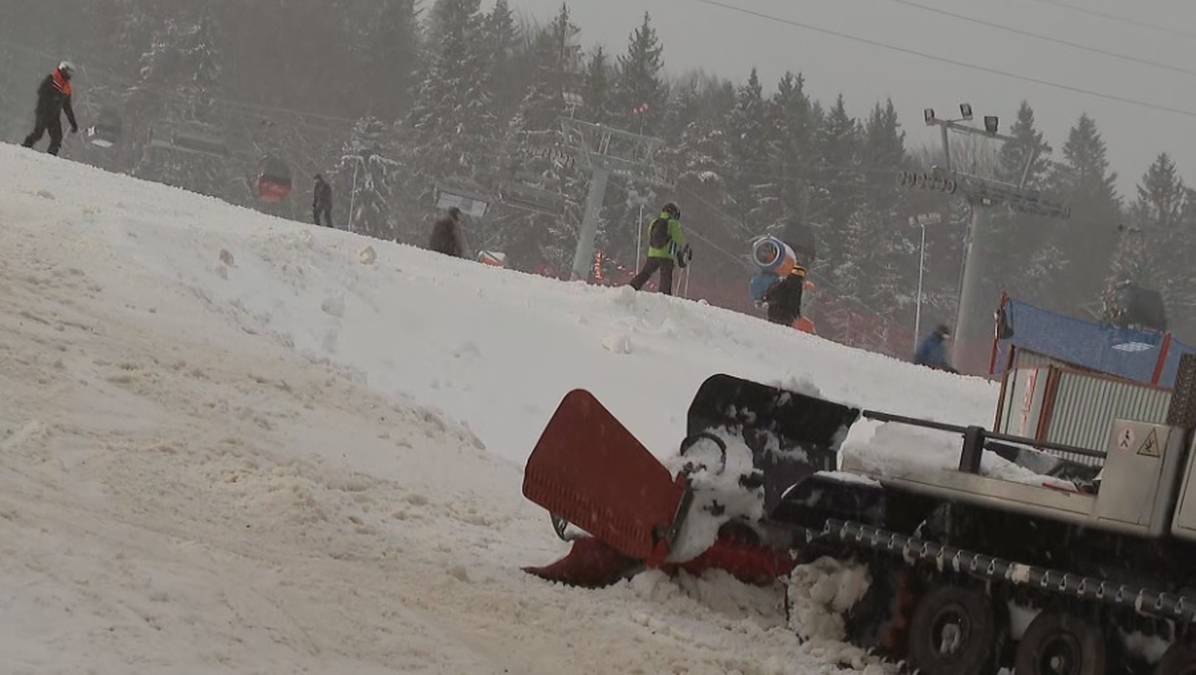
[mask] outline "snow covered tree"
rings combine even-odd
[[[868,208],[862,208],[851,214],[842,235],[843,246],[846,253],[841,262],[832,268],[831,276],[840,301],[864,302],[872,286],[871,276],[875,274],[874,253],[875,242],[871,240],[872,214]]]
[[[1174,163],[1167,153],[1161,153],[1148,169],[1137,187],[1137,199],[1130,209],[1131,226],[1119,228],[1120,239],[1107,280],[1105,291],[1106,307],[1110,306],[1119,285],[1127,282],[1161,292],[1168,308],[1190,301],[1195,277],[1191,270],[1190,254],[1196,241],[1183,219],[1188,191],[1179,175]]]
[[[350,209],[349,226],[351,231],[382,239],[395,240],[404,237],[410,239],[414,232],[400,232],[396,225],[392,201],[400,163],[388,156],[387,126],[378,118],[370,116],[361,119],[354,126],[351,137],[345,146],[335,172],[339,193],[347,195],[347,205]]]
[[[864,176],[861,207],[853,217],[862,221],[867,236],[863,246],[872,250],[859,252],[849,241],[845,255],[869,259],[871,283],[861,299],[894,319],[904,316],[913,296],[917,274],[916,266],[908,264],[917,248],[913,228],[902,226],[900,216],[909,193],[898,186],[894,177],[908,165],[904,143],[905,133],[901,130],[894,104],[889,100],[883,105],[876,103],[864,125],[860,157]]]
[[[782,219],[808,225],[811,193],[811,181],[813,177],[819,124],[818,112],[804,90],[804,77],[788,72],[778,81],[777,90],[770,103],[771,130],[769,135],[776,179],[780,184],[780,210]]]
[[[606,123],[613,127],[650,136],[659,134],[668,115],[669,87],[663,71],[663,48],[649,15],[645,12],[642,24],[630,34],[626,52],[617,58],[611,96],[611,114]],[[600,242],[614,258],[628,261],[643,253],[633,251],[640,227],[639,216],[640,207],[645,203],[654,205],[645,208],[645,218],[659,206],[656,190],[637,182],[615,179],[609,184],[604,211],[604,222],[600,230]]]
[[[514,19],[514,15],[507,0],[496,0],[495,5],[486,16],[482,28],[483,54],[489,55],[489,69],[488,78],[493,87],[496,113],[500,119],[506,118],[519,101],[520,87],[502,85],[516,82],[522,82],[518,76],[519,65],[516,59],[516,52],[519,42],[520,35]]]
[[[527,269],[546,263],[558,269],[566,269],[571,262],[581,216],[581,203],[584,198],[584,182],[577,168],[562,152],[567,148],[559,120],[566,112],[566,94],[576,93],[581,77],[582,53],[577,41],[579,30],[572,20],[567,6],[563,4],[554,21],[535,35],[533,56],[534,72],[530,87],[510,125],[510,146],[512,150],[513,170],[509,180],[563,196],[564,210],[559,215],[532,214],[508,220],[500,235],[503,247],[515,265]]]
[[[419,67],[420,44],[419,11],[416,0],[371,0],[363,4],[368,13],[358,19],[360,28],[364,33],[354,46],[362,68],[374,86],[366,87],[362,93],[368,98],[368,109],[375,115],[387,120],[396,120],[409,105]]]
[[[859,170],[861,136],[858,122],[848,115],[843,96],[839,95],[835,105],[827,114],[820,130],[818,163],[814,184],[815,195],[812,201],[812,217],[819,240],[826,242],[826,261],[832,268],[844,261],[849,253],[846,246],[845,235],[850,218],[857,208],[861,192],[862,177]]]
[[[582,117],[588,121],[601,124],[607,124],[612,116],[610,108],[611,104],[611,86],[612,68],[609,57],[600,45],[588,61],[585,70],[582,95],[584,101],[584,105]]]
[[[481,31],[483,15],[479,12],[480,0],[436,0],[431,12],[429,49],[423,81],[419,86],[414,106],[405,119],[405,154],[412,168],[426,181],[448,178],[485,185],[492,180],[496,163],[494,159],[499,138],[498,122],[492,103],[492,93]]]
[[[1023,170],[1032,153],[1037,153],[1037,159],[1033,162],[1027,175],[1026,186],[1031,187],[1041,186],[1047,177],[1050,166],[1049,156],[1053,149],[1045,140],[1044,133],[1036,128],[1034,113],[1028,102],[1023,101],[1019,108],[1016,122],[1011,126],[1009,134],[1018,141],[1006,143],[1002,146],[999,156],[998,178],[1004,182],[1018,184],[1021,180]]]
[[[227,120],[215,104],[223,76],[218,26],[210,10],[168,18],[154,35],[149,50],[141,56],[140,79],[130,92],[129,113],[133,124],[152,126],[157,136],[169,139],[176,130],[198,131],[219,144],[227,142],[228,132]],[[244,176],[238,176],[226,159],[218,154],[204,154],[145,146],[132,172],[137,176],[177,186],[244,204],[248,197],[248,186]]]
[[[650,15],[645,12],[643,22],[630,36],[626,53],[618,57],[617,73],[614,89],[614,102],[617,115],[612,121],[615,126],[650,135],[656,134],[667,111],[669,88],[663,74],[663,47],[651,22]],[[634,112],[645,103],[648,107],[646,113],[638,114]]]
[[[778,219],[780,212],[777,186],[770,175],[770,145],[768,116],[757,71],[753,68],[746,83],[739,88],[736,94],[736,104],[727,123],[729,134],[731,194],[735,204],[735,214],[753,231],[762,231]]]
[[[1120,200],[1115,191],[1116,173],[1111,172],[1106,155],[1106,146],[1092,119],[1084,114],[1071,130],[1062,151],[1064,166],[1053,171],[1048,181],[1051,187],[1073,205],[1071,219],[1058,225],[1055,243],[1067,259],[1059,282],[1052,285],[1055,290],[1054,305],[1064,307],[1077,307],[1101,298],[1104,288],[1109,264],[1117,243],[1117,227],[1121,220]]]
[[[908,166],[904,142],[905,134],[900,125],[894,105],[890,98],[884,105],[876,104],[864,125],[860,159],[863,170],[870,179],[865,181],[865,196],[871,208],[883,217],[891,218],[906,193],[896,184],[895,175]]]
[[[988,280],[992,293],[1006,292],[1050,305],[1051,288],[1057,274],[1064,268],[1064,262],[1054,234],[1062,225],[1057,219],[1007,210],[994,214],[993,227],[1001,230],[1000,249],[992,253],[1001,261],[995,268],[1000,271],[1000,277]],[[1027,102],[1023,101],[1008,134],[1017,140],[1003,143],[998,152],[994,169],[996,179],[1013,184],[1020,184],[1026,163],[1034,152],[1038,154],[1026,176],[1026,187],[1041,189],[1048,177],[1052,149],[1035,125],[1034,112]]]

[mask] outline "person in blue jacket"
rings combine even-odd
[[[944,324],[940,324],[920,343],[915,354],[914,363],[920,365],[953,373],[958,373],[951,364],[947,354],[946,342],[951,336],[950,329]]]

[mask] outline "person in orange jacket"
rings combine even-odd
[[[61,147],[63,136],[61,121],[61,115],[64,111],[70,124],[71,133],[78,133],[78,126],[71,102],[73,91],[71,82],[75,71],[73,63],[63,60],[51,74],[47,75],[39,87],[35,116],[35,128],[26,138],[22,145],[27,148],[32,148],[48,130],[50,137],[49,154],[57,155]]]

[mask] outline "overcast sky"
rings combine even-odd
[[[852,116],[864,116],[874,101],[891,96],[897,108],[911,148],[938,138],[922,121],[922,108],[934,107],[941,117],[955,114],[959,102],[972,102],[976,115],[999,114],[1003,131],[1013,122],[1019,101],[1028,99],[1059,160],[1067,131],[1084,111],[1094,118],[1106,142],[1122,195],[1134,199],[1133,186],[1160,151],[1170,152],[1190,185],[1196,186],[1196,8],[1194,0],[912,0],[922,5],[1190,70],[1193,74],[1127,62],[925,11],[896,0],[719,0],[725,4],[942,57],[1074,87],[1188,111],[1190,115],[1154,110],[961,67],[702,4],[699,0],[572,0],[569,4],[587,47],[601,43],[614,52],[623,52],[629,34],[649,11],[663,41],[667,66],[675,74],[696,66],[741,82],[755,65],[768,89],[786,69],[805,74],[808,91],[826,104],[842,91]],[[561,0],[509,0],[517,10],[543,19],[560,8]],[[1167,27],[1170,32],[1105,19],[1060,6],[1057,1]]]

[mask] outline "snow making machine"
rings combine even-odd
[[[558,536],[574,544],[568,555],[551,565],[524,569],[545,579],[591,588],[614,583],[646,568],[697,573],[714,567],[751,583],[785,582],[794,567],[827,556],[868,568],[869,588],[844,617],[849,641],[931,674],[994,674],[1004,667],[1016,674],[1089,675],[1108,673],[1196,674],[1196,357],[1185,355],[1164,423],[1109,418],[1106,447],[1096,450],[861,409],[728,376],[714,375],[701,386],[689,409],[686,435],[669,471],[588,392],[577,390],[566,395],[527,461],[524,496],[547,510]],[[896,469],[870,471],[839,452],[849,428],[861,419],[960,437],[958,465],[919,468],[916,462],[894,462]],[[708,495],[712,475],[734,483],[756,500],[749,508]],[[989,476],[981,469],[998,456],[1019,465],[1031,479]],[[709,529],[705,540],[690,530]]]

